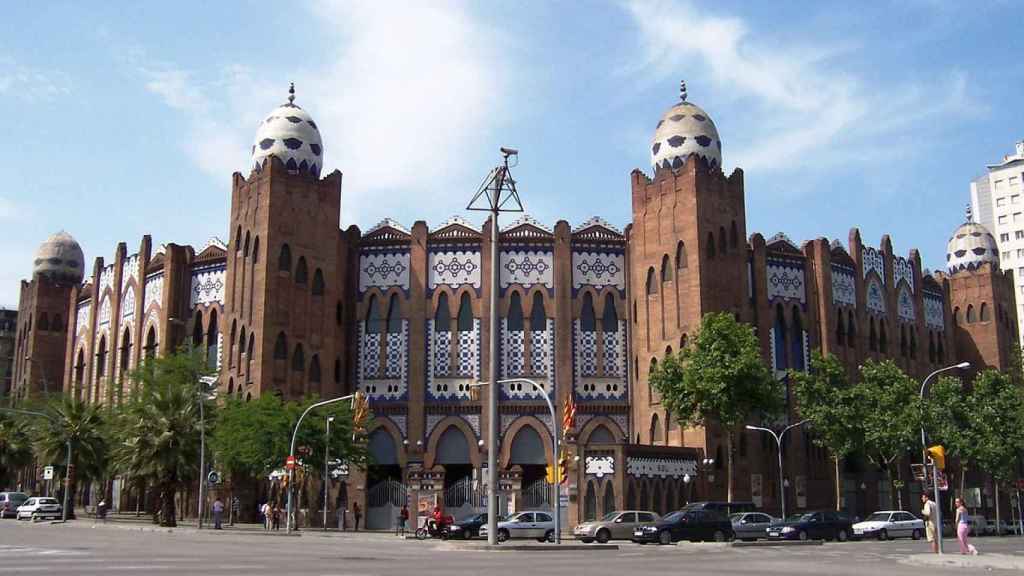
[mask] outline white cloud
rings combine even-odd
[[[858,74],[843,69],[840,60],[855,48],[845,45],[802,43],[787,38],[788,47],[772,41],[767,34],[757,34],[740,18],[715,15],[682,1],[652,0],[631,0],[626,6],[637,27],[645,56],[640,70],[661,78],[684,71],[689,76],[699,76],[710,84],[700,92],[716,94],[715,102],[736,101],[743,134],[723,135],[723,143],[736,145],[728,159],[745,168],[763,172],[804,168],[812,164],[820,167],[855,161],[899,158],[922,142],[905,140],[911,128],[921,133],[934,119],[960,117],[979,111],[966,94],[967,79],[964,73],[952,70],[946,80],[927,83],[909,81],[892,85],[879,85]],[[712,98],[705,97],[698,102],[711,102]]]
[[[442,218],[462,207],[491,163],[498,163],[497,149],[489,150],[493,128],[504,123],[512,99],[505,95],[512,71],[503,33],[492,29],[461,3],[404,1],[381,3],[324,1],[312,5],[310,21],[324,24],[326,43],[307,49],[324,52],[323,65],[274,71],[234,65],[213,72],[213,77],[171,66],[134,63],[145,79],[145,87],[188,119],[181,145],[201,170],[222,181],[233,171],[247,172],[249,151],[259,118],[285,100],[288,80],[296,83],[297,103],[310,112],[323,134],[326,172],[336,168],[344,172],[343,219],[366,227],[383,216]],[[424,193],[433,199],[426,212],[412,213],[410,206],[423,206]]]
[[[71,82],[69,77],[63,72],[56,70],[45,70],[22,65],[11,58],[0,56],[0,96],[10,96],[29,101],[50,100],[63,95],[69,94],[71,90]]]

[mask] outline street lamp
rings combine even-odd
[[[553,487],[554,497],[554,544],[560,544],[560,512],[561,506],[559,492],[558,472],[559,438],[559,423],[556,417],[555,408],[543,386],[532,380],[523,378],[508,379],[495,381],[499,385],[510,383],[523,382],[530,384],[543,397],[549,408],[553,427],[553,442],[552,469],[555,473],[555,482]],[[492,467],[489,471],[489,503],[494,501],[496,510],[496,470]],[[488,536],[489,544],[493,534],[490,524],[493,518],[489,511],[488,522]],[[489,460],[497,451],[496,441],[489,446]],[[468,385],[472,388],[486,386],[491,382],[476,382]],[[497,396],[497,391],[491,390],[490,397]]]
[[[199,484],[198,511],[198,520],[197,529],[202,529],[204,502],[205,484],[207,480],[205,476],[206,472],[205,459],[205,424],[204,405],[206,401],[215,398],[215,393],[216,377],[207,376],[205,377],[200,377],[197,384],[197,394],[200,413],[200,422],[201,444]]]
[[[326,420],[325,447],[324,479],[323,520],[322,524],[324,532],[327,530],[327,511],[328,503],[329,481],[329,473],[328,469],[329,463],[329,453],[330,431],[331,423],[335,420],[335,416],[328,416]]]
[[[782,451],[782,439],[787,431],[805,424],[809,420],[804,420],[786,427],[779,434],[768,428],[747,425],[745,429],[752,430],[759,430],[770,434],[777,442],[778,452],[779,483],[781,498],[780,502],[781,506],[781,517],[784,521],[786,517],[785,512],[786,505],[785,501],[786,493],[786,482],[784,478]]]
[[[933,461],[933,469],[932,473],[936,515],[935,522],[937,528],[936,532],[937,554],[943,554],[942,522],[941,507],[939,504],[939,487],[937,473],[937,467]],[[935,376],[940,373],[956,369],[963,370],[971,368],[971,364],[965,361],[958,364],[938,369],[934,371],[926,377],[922,383],[920,391],[920,399],[922,403],[922,409],[926,389],[929,381]],[[921,437],[923,461],[924,465],[927,466],[927,444],[923,422],[922,420],[921,431]]]
[[[61,521],[66,523],[67,519],[69,498],[72,454],[72,445],[70,437],[66,441],[66,471]],[[60,425],[59,420],[48,414],[40,412],[9,408],[0,408],[0,411],[46,418],[54,424]]]
[[[514,181],[509,171],[509,159],[514,156],[518,162],[518,150],[502,147],[500,151],[504,159],[503,164],[491,170],[467,207],[467,210],[490,212],[490,260],[488,381],[495,382],[498,378],[498,292],[500,280],[500,265],[499,248],[500,232],[498,224],[498,218],[501,212],[524,212]],[[488,452],[488,482],[492,489],[491,495],[488,499],[488,545],[497,545],[497,500],[495,487],[497,483],[497,456],[495,448],[498,441],[498,401],[496,392],[488,396],[488,441],[491,448]]]
[[[313,404],[305,409],[296,423],[291,440],[288,462],[294,462],[295,445],[297,438],[297,434],[302,421],[310,411],[316,408],[345,400],[350,400],[357,395],[354,394],[344,396],[330,399]],[[292,496],[294,481],[294,466],[288,468],[288,479],[286,533],[291,533],[293,518]]]

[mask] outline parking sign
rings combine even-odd
[[[52,480],[54,476],[54,466],[45,466],[43,469],[43,480]]]

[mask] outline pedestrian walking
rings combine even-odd
[[[212,508],[213,512],[214,524],[214,529],[218,530],[222,529],[222,518],[225,506],[219,497],[217,497],[214,502]]]
[[[408,506],[404,503],[397,518],[396,529],[396,535],[400,534],[404,535],[406,530],[406,526],[409,516]]]
[[[105,500],[106,499],[102,499],[97,506],[97,514],[102,521],[106,523],[107,510],[108,506]]]
[[[262,518],[265,531],[269,531],[272,526],[272,512],[271,507],[269,501],[263,503],[260,509],[260,514]]]
[[[922,506],[922,514],[925,524],[927,540],[931,545],[933,553],[938,553],[937,518],[937,506],[935,502],[931,501],[926,493],[921,494]]]
[[[961,554],[966,555],[970,553],[968,538],[970,530],[970,520],[968,511],[960,498],[955,498],[955,518],[956,532]]]
[[[359,530],[359,524],[362,516],[362,512],[359,504],[357,502],[353,504],[354,526],[354,530],[357,531]]]
[[[234,526],[235,520],[237,518],[239,518],[240,510],[240,500],[238,496],[233,496],[231,503],[231,513],[229,523],[230,526]]]
[[[278,531],[280,528],[281,511],[279,505],[275,502],[272,513],[272,518],[273,530]]]

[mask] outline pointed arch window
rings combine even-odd
[[[311,359],[310,366],[309,375],[309,379],[310,383],[320,384],[321,380],[321,368],[318,355],[314,354]]]
[[[661,440],[661,430],[659,417],[657,413],[652,415],[650,426],[650,444],[653,445],[657,442]]]
[[[106,373],[106,369],[107,347],[106,336],[102,336],[100,342],[97,354],[96,353],[97,365],[96,374],[98,378],[103,378]]]
[[[846,334],[844,324],[842,310],[837,314],[836,337],[836,341],[839,346],[845,346],[846,342]]]
[[[646,281],[646,293],[648,296],[653,295],[657,293],[657,285],[656,280],[655,269],[652,267],[648,269]]]
[[[714,259],[715,253],[715,244],[714,235],[712,232],[708,232],[705,250],[707,259],[710,260]]]
[[[367,309],[365,324],[365,332],[368,334],[376,334],[384,332],[384,321],[380,311],[376,295],[371,295]]]
[[[312,296],[323,296],[325,289],[324,278],[322,270],[318,267],[315,271],[314,276],[312,287]]]
[[[720,226],[719,231],[719,254],[725,254],[728,248],[726,232],[724,226]]]
[[[246,354],[245,371],[245,378],[246,382],[251,382],[253,377],[252,368],[254,360],[254,351],[255,341],[254,334],[250,333]]]
[[[197,311],[194,320],[194,325],[192,339],[192,346],[195,348],[200,348],[203,343],[203,338],[202,313]]]
[[[967,323],[974,323],[976,319],[973,304],[969,304],[967,308],[966,319]]]
[[[593,298],[590,292],[585,292],[584,294],[580,317],[580,329],[584,332],[592,332],[596,331],[596,320],[593,302]]]
[[[613,296],[610,294],[606,294],[603,312],[602,323],[602,331],[606,333],[616,333],[619,329],[619,323],[615,303]]]
[[[243,251],[243,258],[248,258],[250,253],[250,235],[248,231],[245,233],[245,237]]]
[[[847,330],[847,339],[848,345],[852,347],[856,346],[856,339],[857,333],[853,310],[850,311],[848,311],[848,320],[846,328]]]
[[[278,334],[275,342],[274,353],[274,360],[287,360],[287,340],[285,334],[282,332]]]
[[[120,355],[119,366],[119,375],[124,375],[130,369],[131,349],[132,348],[131,333],[129,329],[125,328],[122,335]]]
[[[293,371],[302,372],[305,370],[305,365],[304,352],[302,344],[297,343],[292,358],[292,363],[291,367]]]
[[[258,236],[255,236],[253,244],[252,254],[252,259],[253,263],[259,262],[259,254],[260,240]]]
[[[791,355],[793,368],[797,370],[804,370],[806,366],[806,360],[804,352],[804,334],[801,314],[798,306],[792,307],[792,321],[791,325],[792,329],[791,345],[792,353]]]
[[[242,232],[240,224],[236,229],[236,233],[234,247],[236,252],[242,252]]]
[[[438,303],[434,319],[434,327],[436,332],[450,332],[451,317],[447,293],[441,292],[438,298]]]
[[[228,347],[227,354],[228,352],[229,363],[230,367],[236,366],[235,352],[236,353],[235,347],[237,334],[237,320],[232,320],[230,335],[227,343]]]
[[[297,264],[295,274],[295,280],[296,284],[305,285],[308,280],[308,270],[306,260],[303,255],[299,257]]]
[[[206,335],[206,354],[208,367],[213,368],[217,368],[219,331],[217,312],[215,308],[211,313]]]
[[[543,296],[538,292],[534,292],[531,314],[531,318],[530,322],[531,326],[531,331],[536,332],[546,331],[547,327],[547,319]]]
[[[989,317],[987,303],[983,302],[980,307],[979,321],[984,322],[988,321]]]
[[[283,244],[280,251],[278,265],[278,270],[282,272],[290,273],[291,269],[291,251],[288,244]]]
[[[786,343],[786,338],[787,328],[785,320],[785,315],[782,304],[776,305],[774,328],[774,338],[775,362],[777,370],[784,370],[789,368],[789,364]]]
[[[878,348],[877,345],[877,338],[876,323],[874,318],[871,318],[869,328],[869,351],[876,352]]]
[[[37,326],[37,330],[42,331],[49,331],[49,325],[48,314],[45,312],[41,312],[39,318]]]
[[[474,325],[474,321],[472,308],[469,295],[464,292],[461,298],[458,314],[457,325],[458,332],[467,332],[472,330]]]
[[[670,260],[668,255],[663,255],[661,266],[661,281],[664,283],[672,280],[672,267],[670,264]]]
[[[506,319],[507,330],[511,332],[519,332],[524,330],[524,322],[523,313],[520,296],[518,292],[512,292],[510,297],[509,306]]]
[[[917,345],[916,334],[916,329],[911,326],[909,336],[909,353],[911,359],[916,359],[916,349]]]
[[[56,313],[51,324],[51,330],[59,332],[63,331],[64,327],[62,322],[62,318],[60,314]]]
[[[935,339],[933,331],[929,331],[929,337],[928,352],[929,362],[934,363],[936,362],[936,356]]]
[[[146,342],[144,349],[146,358],[154,358],[156,351],[158,345],[155,327],[151,325],[147,333]]]
[[[886,325],[884,320],[880,320],[879,325],[879,348],[881,353],[888,353],[887,342],[887,332]]]
[[[247,333],[244,325],[241,330],[237,344],[238,362],[240,366],[242,362],[242,357],[245,352],[245,348],[247,341]],[[286,358],[286,351],[285,356]]]
[[[397,294],[392,294],[389,304],[387,319],[387,333],[400,333],[402,330],[402,321],[400,308]]]
[[[730,247],[734,249],[738,247],[738,232],[737,225],[735,220],[731,221],[730,236]]]
[[[683,241],[679,241],[677,245],[675,257],[675,264],[677,269],[684,269],[688,267],[687,258],[685,244]]]

